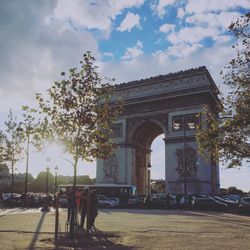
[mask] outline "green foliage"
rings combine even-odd
[[[47,178],[47,172],[45,171],[40,172],[37,176],[38,177],[34,180],[33,184],[37,185],[41,185],[44,186],[46,184]],[[48,174],[48,179],[49,185],[52,185],[53,187],[54,183],[54,177],[52,173],[50,171]]]
[[[9,110],[8,121],[5,122],[5,124],[6,128],[4,132],[0,132],[0,160],[1,164],[6,165],[12,169],[12,174],[14,171],[14,166],[18,160],[20,160],[22,156],[23,150],[22,144],[24,139],[22,132],[20,130],[20,123],[17,122],[17,117],[14,117],[12,110]]]
[[[111,96],[114,87],[110,84],[110,80],[103,84],[98,74],[96,65],[94,66],[95,59],[91,56],[90,51],[83,55],[83,59],[80,63],[81,69],[74,68],[70,69],[68,74],[62,72],[63,80],[53,83],[48,90],[49,99],[45,100],[39,92],[36,97],[39,105],[39,113],[44,115],[44,119],[42,125],[45,132],[39,134],[44,137],[58,143],[64,147],[65,151],[73,157],[74,174],[76,177],[76,167],[79,159],[86,160],[91,160],[95,158],[105,158],[111,154],[114,146],[110,136],[112,124],[116,119],[121,106],[110,106]],[[74,184],[77,182],[74,179]]]
[[[222,159],[225,166],[230,168],[238,166],[241,166],[243,158],[250,158],[250,146],[249,142],[250,134],[250,13],[248,13],[241,17],[235,22],[230,25],[229,29],[234,34],[237,39],[237,44],[232,47],[236,50],[236,58],[230,61],[229,65],[221,72],[225,83],[229,86],[231,90],[227,98],[222,98],[221,100],[223,107],[218,107],[219,117],[214,116],[208,109],[204,113],[208,126],[208,130],[199,130],[197,134],[197,139],[201,153],[207,152],[215,159]]]

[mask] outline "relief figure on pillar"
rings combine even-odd
[[[184,160],[186,164],[186,177],[196,177],[197,173],[197,151],[190,146],[186,146],[185,151],[185,157],[184,154],[183,148],[176,149],[177,162],[177,166],[176,170],[181,178],[184,178],[185,174],[185,169]]]
[[[118,161],[116,156],[114,153],[114,155],[104,160],[104,166],[103,168],[105,176],[104,177],[106,182],[109,183],[115,183],[117,182],[118,168]]]

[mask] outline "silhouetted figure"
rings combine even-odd
[[[170,197],[168,193],[166,196],[166,202],[165,200],[166,204],[166,208],[169,209],[170,209]]]
[[[43,212],[49,212],[50,210],[50,204],[51,206],[50,199],[51,201],[50,195],[47,195],[44,200],[44,204],[42,209],[40,210]]]
[[[150,197],[151,196],[147,195],[144,200],[144,207],[146,208],[150,208]]]
[[[182,194],[177,194],[176,197],[177,208],[180,208],[180,203],[182,196]]]
[[[67,204],[68,206],[68,210],[67,219],[69,222],[71,214],[73,209],[74,209],[74,200],[75,200],[73,196],[73,194],[74,196],[73,191],[69,191],[71,192],[68,192],[67,197],[68,204]]]
[[[84,192],[81,197],[81,218],[80,225],[83,229],[84,225],[85,217],[86,217],[88,208],[89,196],[89,189],[85,189]]]
[[[20,197],[20,208],[24,208],[25,206],[25,195],[23,192]]]
[[[189,209],[193,208],[192,207],[192,199],[193,199],[191,195],[188,195],[188,203],[187,204]]]
[[[95,227],[94,226],[96,216],[97,218],[98,210],[98,200],[96,194],[96,190],[92,190],[90,194],[90,198],[89,201],[90,205],[89,216],[89,228]]]

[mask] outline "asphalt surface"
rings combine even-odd
[[[40,209],[28,209],[24,210],[16,209],[9,209],[2,211],[0,209],[0,248],[4,250],[13,249],[193,249],[212,249],[210,250],[223,249],[250,249],[249,245],[250,235],[250,217],[233,214],[209,212],[174,210],[155,210],[133,209],[104,209],[100,210],[95,223],[95,228],[87,235],[85,230],[78,228],[78,238],[71,240],[65,235],[66,209],[60,209],[59,232],[60,230],[59,239],[54,240],[54,230],[55,214],[53,210],[47,213],[40,212]]]

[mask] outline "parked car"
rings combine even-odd
[[[250,197],[243,197],[239,200],[238,205],[238,209],[240,213],[250,213]]]
[[[214,199],[208,198],[196,198],[193,204],[193,208],[195,209],[204,210],[224,211],[227,210],[228,206],[224,203],[218,201]]]
[[[160,197],[153,197],[147,196],[144,200],[144,207],[147,208],[166,208],[166,200]]]
[[[227,204],[229,208],[235,208],[237,206],[237,202],[226,198],[223,198],[219,196],[213,195],[215,196],[212,196],[214,199],[220,202]]]
[[[111,208],[116,207],[120,204],[119,203],[116,199],[111,199],[103,195],[99,195],[98,198],[98,204],[99,208]]]

